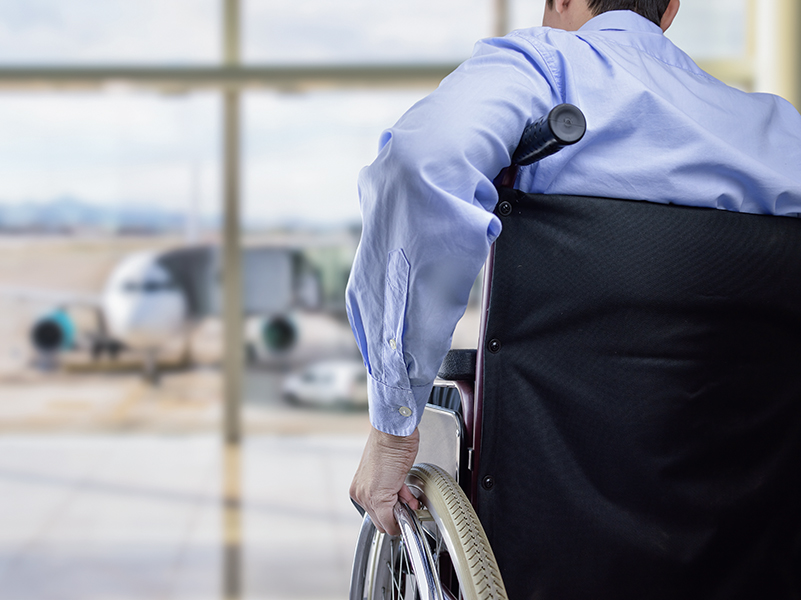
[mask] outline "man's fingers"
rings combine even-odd
[[[394,516],[394,505],[387,508],[385,504],[380,510],[376,510],[376,518],[378,522],[374,521],[374,523],[379,530],[390,535],[398,535],[400,531]]]
[[[394,513],[394,504],[386,502],[374,507],[365,507],[366,512],[369,514],[373,523],[380,532],[392,535],[398,535],[400,532]],[[404,485],[398,494],[397,499],[407,504],[414,510],[418,510],[421,506],[419,501],[412,493],[408,487]]]
[[[420,503],[410,490],[407,485],[404,484],[399,491],[398,494],[399,499],[408,504],[411,509],[416,510],[420,509]]]
[[[382,503],[380,507],[376,507],[375,512],[374,524],[382,531],[391,535],[397,535],[401,533],[394,514],[394,504],[390,506],[389,503]],[[412,493],[408,486],[403,485],[397,496],[398,500],[408,504],[411,509],[416,510],[420,509],[420,502]]]
[[[394,517],[394,506],[397,500],[397,496],[393,496],[383,501],[374,501],[373,503],[369,497],[360,493],[354,486],[351,490],[351,497],[354,502],[363,508],[369,514],[372,521],[377,530],[382,533],[387,533],[391,535],[396,535],[400,532]]]

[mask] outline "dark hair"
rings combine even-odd
[[[604,12],[615,10],[632,10],[660,26],[662,17],[668,5],[670,0],[587,0],[588,7],[594,15],[598,15]],[[546,0],[549,7],[553,7],[553,0]]]

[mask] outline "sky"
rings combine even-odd
[[[0,93],[0,202],[44,201],[66,196],[106,205],[137,203],[183,209],[195,204],[207,215],[220,212],[221,105],[216,93],[170,95],[113,88],[92,93]],[[276,224],[295,220],[328,225],[358,220],[356,181],[359,169],[374,158],[380,133],[431,89],[362,92],[338,90],[305,94],[247,93],[244,99],[243,220]],[[393,3],[376,0],[243,0],[243,61],[252,64],[327,63],[456,63],[468,57],[475,41],[492,33],[492,0],[407,0]],[[220,59],[220,0],[4,0],[0,4],[0,65],[140,64],[157,65],[217,64]],[[735,57],[743,53],[745,0],[682,0],[682,10],[669,35],[696,58]],[[512,28],[539,25],[544,0],[512,0]]]

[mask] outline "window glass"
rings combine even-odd
[[[541,25],[545,4],[545,0],[509,0],[509,19],[510,29],[517,29],[533,27]]]
[[[302,94],[251,93],[246,96],[243,126],[245,145],[244,223],[247,228],[307,225],[332,225],[358,223],[360,218],[357,191],[357,179],[360,169],[375,159],[380,133],[395,122],[412,104],[432,90],[426,88],[401,91],[380,91],[372,92],[336,91]]]
[[[445,0],[435,3],[418,0],[396,3],[379,3],[366,0],[344,0],[334,3],[324,0],[242,0],[243,56],[248,63],[448,62],[466,59],[475,40],[491,35],[494,17],[492,0]],[[0,3],[0,64],[203,63],[220,61],[221,0],[103,0],[11,0]],[[679,16],[668,35],[698,60],[742,56],[746,44],[746,0],[683,0]],[[540,25],[545,0],[510,0],[510,25],[512,29]]]
[[[0,4],[0,64],[78,64],[163,63],[180,64],[220,61],[221,49],[220,0],[3,0]]]
[[[460,62],[469,56],[475,41],[492,33],[493,5],[492,0],[406,0],[402,2],[377,2],[373,0],[292,0],[243,0],[244,58],[249,63],[309,63]]]
[[[679,12],[668,32],[668,37],[696,60],[733,59],[745,58],[747,51],[747,0],[682,0]]]
[[[0,181],[0,225],[18,230],[48,214],[54,228],[90,222],[109,229],[129,223],[145,229],[151,218],[167,219],[174,230],[193,210],[200,214],[206,230],[216,228],[221,210],[220,156],[221,101],[216,94],[168,95],[122,93],[0,94]],[[304,94],[250,93],[243,96],[243,225],[250,230],[289,225],[349,225],[359,222],[357,179],[360,169],[376,157],[379,134],[431,89],[413,89],[401,91],[334,91]]]
[[[146,228],[151,222],[172,228],[179,227],[189,208],[210,218],[219,211],[220,102],[216,94],[172,96],[142,93],[64,93],[60,94],[2,94],[0,98],[0,177],[3,183],[0,199],[0,225],[22,227],[47,215],[54,227],[87,224],[98,227],[122,227]]]
[[[725,59],[740,58],[746,54],[747,26],[747,0],[682,0],[678,15],[668,32],[668,37],[696,60]],[[514,29],[541,25],[546,0],[510,0],[510,25]]]

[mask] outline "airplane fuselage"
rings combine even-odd
[[[184,294],[171,277],[168,271],[157,262],[157,256],[152,253],[137,253],[126,258],[114,269],[106,283],[101,299],[101,305],[106,324],[108,336],[123,343],[127,348],[138,350],[153,350],[162,347],[169,341],[186,332],[189,325],[187,302]]]

